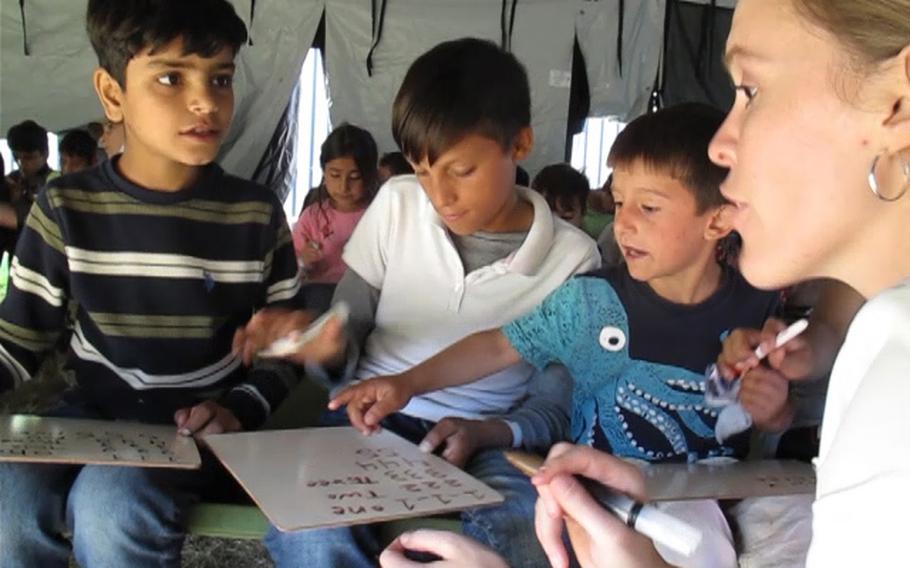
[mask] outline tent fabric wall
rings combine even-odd
[[[326,51],[333,124],[347,120],[372,130],[382,151],[394,149],[390,128],[391,103],[406,70],[415,57],[440,41],[472,35],[500,42],[502,0],[388,0],[383,36],[374,54],[372,77],[366,71],[366,59],[372,43],[371,1],[363,0],[263,0],[256,3],[255,18],[250,22],[252,0],[231,0],[241,18],[248,24],[254,45],[244,46],[237,62],[235,123],[222,150],[221,163],[228,171],[247,178],[253,175],[276,131],[324,12],[326,16]],[[689,14],[715,9],[723,21],[714,27],[714,56],[708,64],[712,85],[727,81],[718,61],[729,26],[729,12],[736,0],[623,0],[623,71],[620,76],[616,51],[620,0],[511,0],[517,7],[511,48],[529,70],[537,147],[526,165],[530,171],[564,158],[574,39],[578,38],[589,80],[592,116],[616,115],[626,120],[645,112],[664,49],[664,24],[668,2]],[[66,130],[102,115],[90,81],[96,61],[83,29],[86,0],[24,0],[29,55],[25,54],[22,17],[17,1],[1,0],[0,5],[0,136],[10,125],[30,117],[54,131]],[[669,20],[678,33],[669,34],[663,86],[666,103],[702,97],[716,99],[713,86],[708,94],[697,91],[702,82],[699,69],[685,63],[684,40],[700,33],[686,17]]]
[[[0,5],[0,134],[19,121],[31,117],[52,131],[65,130],[103,115],[91,84],[91,76],[97,62],[85,32],[86,0],[25,0],[26,25],[30,55],[25,55],[22,18],[17,1],[4,0]],[[324,0],[271,0],[257,2],[254,21],[250,27],[250,0],[231,0],[238,14],[248,25],[254,45],[244,45],[237,60],[237,73],[235,81],[236,105],[234,125],[223,147],[220,162],[226,170],[244,177],[251,177],[285,109],[324,10]]]
[[[488,0],[388,0],[381,41],[374,52],[372,77],[367,72],[366,59],[372,43],[372,16],[369,2],[361,0],[326,0],[326,51],[332,123],[349,122],[367,128],[374,136],[382,152],[395,148],[390,125],[392,102],[408,67],[415,58],[439,42],[467,36],[481,37],[499,43],[501,39],[501,2]],[[535,131],[535,150],[524,165],[532,173],[546,164],[563,160],[570,84],[575,15],[564,0],[518,0],[512,38],[512,51],[527,66],[532,93],[532,118]]]
[[[702,4],[678,0],[668,0],[664,52],[664,73],[660,97],[665,105],[694,101],[705,102],[725,111],[732,106],[735,94],[723,61],[725,45],[732,23],[733,10],[721,2]]]
[[[665,17],[666,0],[578,0],[576,31],[584,59],[589,82],[591,103],[590,116],[616,116],[623,121],[627,121],[646,112],[657,78],[661,56]],[[622,43],[623,65],[621,74],[617,54],[618,27],[621,5],[624,12],[622,19],[623,23]]]

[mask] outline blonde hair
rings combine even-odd
[[[910,44],[910,0],[794,0],[795,5],[800,14],[829,32],[846,45],[860,67],[876,66],[881,63],[896,56]]]

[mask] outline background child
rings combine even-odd
[[[14,203],[21,202],[27,202],[26,212],[34,200],[34,196],[45,183],[59,174],[50,168],[47,163],[48,155],[48,148],[47,131],[33,120],[27,120],[11,127],[7,133],[8,142],[18,169],[11,172],[7,178],[12,194]]]
[[[613,222],[615,205],[613,201],[612,192],[612,174],[610,174],[602,187],[591,191],[588,195],[586,213],[582,223],[583,230],[597,241],[609,224]]]
[[[746,456],[747,436],[723,444],[715,438],[716,410],[704,406],[704,369],[718,357],[722,335],[746,322],[762,323],[776,307],[777,294],[754,290],[733,269],[716,261],[716,244],[731,231],[719,187],[726,171],[708,161],[707,146],[723,120],[723,113],[705,105],[688,103],[636,119],[618,136],[607,163],[614,168],[613,192],[616,205],[616,235],[627,263],[618,267],[574,278],[550,295],[537,309],[499,329],[474,334],[399,376],[368,380],[338,395],[329,406],[336,409],[345,402],[353,424],[369,432],[388,412],[396,410],[415,394],[466,383],[523,360],[541,368],[556,361],[567,366],[575,380],[572,427],[574,441],[623,457],[650,462],[699,460]],[[704,533],[703,546],[688,560],[658,547],[658,551],[671,565],[696,567],[737,566],[730,529],[716,501],[666,502],[659,505],[700,527]],[[759,406],[750,406],[756,426],[773,425],[781,412],[786,412],[787,383],[773,382]]]
[[[108,159],[113,158],[114,156],[123,152],[125,143],[125,136],[123,122],[115,122],[105,118],[103,125],[103,133],[99,142]]]
[[[11,199],[11,194],[6,177],[2,175],[5,170],[5,164],[2,155],[0,155],[0,257],[5,252],[11,252],[14,247],[17,233],[18,220],[15,208],[13,207]]]
[[[12,227],[15,231],[13,238],[7,240],[11,252],[21,233],[23,225],[37,193],[47,182],[60,175],[47,164],[48,154],[47,131],[33,120],[26,120],[10,128],[7,134],[8,142],[18,169],[10,173],[7,179],[10,196],[10,204],[15,212],[15,223]]]
[[[59,146],[61,161],[61,170],[63,174],[74,173],[93,166],[96,162],[97,150],[97,143],[87,131],[76,129],[68,132],[62,139]]]
[[[552,211],[559,217],[577,228],[581,228],[587,207],[587,200],[590,189],[587,178],[568,164],[563,163],[546,166],[535,176],[531,183],[531,188],[542,194],[547,201]]]
[[[383,154],[379,161],[379,181],[380,185],[385,183],[388,179],[394,176],[410,174],[414,173],[413,167],[408,162],[402,153],[397,151]]]
[[[347,124],[342,124],[331,132],[321,147],[320,162],[323,172],[323,182],[315,189],[316,195],[314,202],[303,210],[293,230],[295,252],[304,269],[306,280],[310,282],[337,283],[344,274],[346,267],[342,259],[343,249],[378,188],[377,149],[374,139],[366,130]]]

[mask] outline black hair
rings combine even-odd
[[[104,126],[101,122],[93,121],[86,124],[85,129],[94,140],[98,141],[103,136]]]
[[[523,187],[530,187],[530,176],[528,172],[520,165],[516,167],[516,184]]]
[[[85,130],[77,129],[68,132],[64,135],[59,144],[59,153],[64,154],[81,157],[85,159],[87,163],[91,164],[96,156],[97,148],[97,143],[93,137]]]
[[[640,159],[648,168],[664,173],[680,182],[693,193],[699,215],[712,208],[729,203],[721,193],[719,187],[729,171],[713,163],[708,156],[709,144],[725,119],[724,113],[714,107],[701,103],[684,103],[636,118],[628,124],[618,136],[611,149],[607,164],[613,168],[629,165]]]
[[[401,152],[389,152],[384,154],[383,154],[379,160],[379,166],[382,167],[388,168],[392,176],[414,173],[414,170]]]
[[[9,128],[7,133],[8,145],[13,152],[39,152],[46,156],[48,155],[48,151],[47,130],[32,120],[26,120]]]
[[[212,57],[225,47],[231,48],[235,54],[247,38],[247,31],[244,23],[237,15],[231,3],[226,0],[89,0],[86,21],[88,35],[99,61],[99,65],[114,77],[122,88],[126,87],[125,75],[128,62],[139,53],[148,50],[153,54],[177,38],[183,39],[183,55],[195,54],[203,57]]]
[[[565,162],[546,166],[538,172],[531,183],[531,188],[543,195],[549,204],[551,209],[555,211],[558,203],[564,209],[573,208],[577,203],[583,215],[587,209],[587,198],[590,191],[590,186],[587,178],[581,173]]]
[[[371,201],[378,187],[378,150],[374,139],[368,131],[359,127],[346,123],[342,123],[329,134],[321,146],[320,157],[320,166],[324,169],[329,162],[338,158],[349,157],[353,159],[360,173],[366,192],[366,198],[367,202]],[[330,200],[323,174],[323,182],[315,189],[316,195],[313,204],[320,207],[325,213],[325,206]]]
[[[402,151],[412,162],[420,163],[425,157],[432,166],[438,157],[467,135],[476,134],[496,141],[507,151],[521,130],[530,125],[530,89],[525,69],[515,56],[489,41],[473,38],[464,38],[439,44],[416,59],[409,68],[393,104],[392,129],[394,139]]]

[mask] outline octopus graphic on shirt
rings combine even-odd
[[[710,298],[697,305],[678,305],[661,298],[645,283],[633,280],[624,266],[576,277],[557,289],[537,309],[502,328],[521,357],[540,369],[551,363],[565,364],[574,378],[572,421],[573,440],[620,456],[650,461],[693,461],[716,456],[742,457],[746,453],[748,434],[737,436],[720,444],[715,437],[717,410],[704,405],[704,369],[718,358],[722,336],[736,327],[760,327],[775,309],[778,295],[753,289],[732,268],[724,271],[720,287]]]

